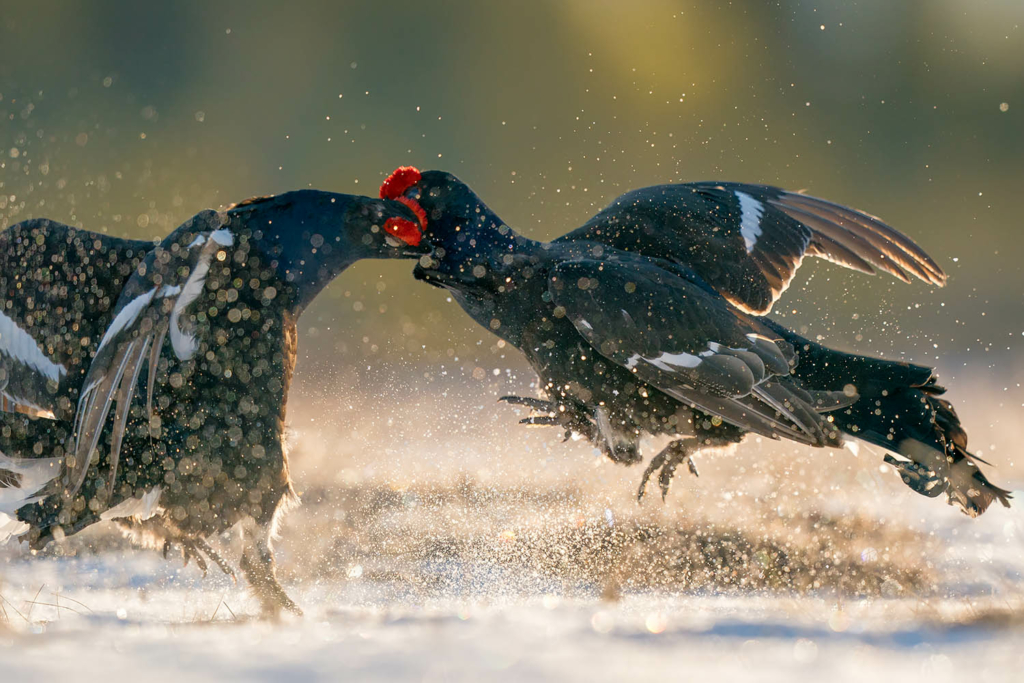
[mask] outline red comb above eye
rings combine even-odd
[[[410,166],[403,166],[396,169],[382,184],[380,188],[380,197],[383,199],[398,199],[413,185],[420,181],[421,177],[420,171],[414,167]]]
[[[384,231],[405,243],[412,246],[418,246],[422,240],[422,233],[418,225],[412,221],[398,217],[392,217],[385,222]]]
[[[421,228],[425,231],[427,224],[427,216],[425,211],[418,202],[413,199],[404,196],[406,191],[421,180],[421,172],[413,166],[403,166],[396,169],[382,184],[380,188],[380,195],[382,199],[389,199],[398,201],[406,205],[417,217]],[[421,229],[419,235],[414,242],[405,239],[397,233],[389,231],[395,236],[413,245],[418,245],[422,235]],[[411,222],[396,217],[388,220],[388,225],[395,221],[402,221],[414,226]]]

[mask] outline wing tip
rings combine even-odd
[[[945,286],[947,275],[943,270],[913,239],[891,227],[881,219],[869,213],[805,194],[801,191],[797,193],[793,192],[785,192],[773,203],[780,208],[815,212],[817,218],[828,221],[845,230],[851,230],[845,223],[849,222],[876,233],[870,241],[880,238],[896,249],[903,263],[897,264],[896,260],[882,250],[884,265],[876,264],[906,283],[913,282],[906,270],[925,283],[941,287]]]

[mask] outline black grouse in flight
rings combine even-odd
[[[525,423],[555,425],[584,435],[616,463],[640,463],[639,441],[645,433],[677,437],[650,461],[637,494],[642,497],[649,477],[656,472],[664,496],[676,468],[684,462],[696,474],[690,456],[701,449],[738,443],[747,432],[821,447],[839,445],[853,436],[894,453],[885,457],[914,491],[932,497],[945,493],[949,502],[974,517],[996,500],[1008,506],[1009,492],[991,484],[967,449],[967,437],[930,368],[839,352],[805,339],[764,316],[789,285],[804,257],[815,256],[870,274],[879,269],[910,283],[912,276],[941,287],[947,276],[917,245],[873,216],[819,199],[763,185],[709,182],[654,186],[626,193],[578,229],[546,244],[517,235],[466,186],[450,173],[401,167],[383,183],[380,196],[404,202],[419,215],[436,250],[432,259],[415,267],[416,278],[445,289],[479,323],[522,351],[540,376],[546,399],[503,397],[537,411]]]
[[[28,220],[0,233],[0,399],[6,412],[0,413],[0,542],[17,533],[35,548],[101,520],[115,519],[139,542],[166,550],[173,543],[205,569],[204,554],[230,574],[231,570],[203,540],[241,522],[244,540],[240,566],[266,613],[298,609],[277,582],[271,540],[282,513],[295,498],[283,440],[286,400],[296,358],[297,318],[314,297],[349,265],[362,258],[416,258],[429,251],[415,213],[397,202],[308,190],[246,200],[224,211],[201,211],[158,244],[112,238],[44,220]]]

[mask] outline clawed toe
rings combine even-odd
[[[202,538],[181,538],[176,541],[180,548],[183,563],[183,567],[187,567],[193,560],[205,578],[208,572],[208,560],[212,561],[223,573],[231,578],[233,582],[237,583],[237,577],[232,567]],[[162,556],[167,559],[172,545],[171,541],[165,541],[162,547]]]
[[[194,543],[184,540],[181,544],[181,552],[183,560],[183,567],[187,567],[193,559],[205,578],[207,574],[207,564],[201,553],[199,552]]]
[[[645,494],[648,481],[653,473],[662,467],[666,458],[665,451],[662,451],[652,459],[646,468],[642,476],[637,495],[637,502],[641,503]]]
[[[519,424],[538,426],[560,426],[560,422],[557,417],[547,416],[532,416],[519,420]]]
[[[579,434],[591,440],[595,437],[595,429],[593,424],[584,416],[562,404],[556,402],[527,397],[513,396],[501,396],[498,401],[526,407],[541,415],[534,415],[521,419],[518,423],[530,426],[547,426],[562,427],[565,431],[563,440],[567,441],[575,434]]]
[[[201,551],[220,568],[222,572],[231,578],[234,583],[237,583],[237,577],[232,567],[215,551],[202,539],[197,539],[195,542],[197,548]]]
[[[553,402],[529,397],[524,397],[508,395],[498,398],[499,402],[505,402],[514,405],[520,405],[528,407],[535,410],[555,413],[555,405]]]
[[[667,501],[667,496],[675,470],[678,465],[678,462],[668,462],[661,469],[658,480],[663,502]]]
[[[641,502],[645,494],[647,484],[654,472],[658,472],[658,483],[661,490],[663,502],[667,497],[672,479],[678,466],[685,461],[691,474],[699,476],[696,466],[690,456],[689,450],[680,442],[673,442],[656,455],[650,462],[643,473],[638,491],[637,503]]]

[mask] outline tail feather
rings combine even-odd
[[[946,390],[937,383],[932,370],[927,367],[844,353],[807,340],[771,321],[769,326],[794,345],[800,357],[793,373],[806,390],[845,391],[859,396],[852,405],[832,412],[836,424],[844,433],[881,447],[899,456],[887,455],[884,460],[897,471],[906,485],[916,492],[929,497],[945,493],[949,503],[972,517],[980,516],[995,500],[1009,508],[1010,492],[993,484],[978,467],[979,462],[989,464],[968,451],[968,437],[951,403],[940,397]]]
[[[978,467],[977,462],[986,462],[967,450],[968,438],[951,403],[927,391],[923,391],[926,400],[934,414],[934,428],[936,440],[944,446],[945,457],[948,467],[948,487],[947,492],[950,504],[958,506],[965,513],[973,517],[981,514],[996,500],[1009,509],[1012,496],[1009,491],[992,484]]]

